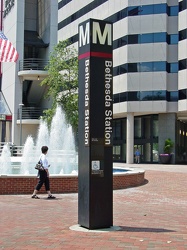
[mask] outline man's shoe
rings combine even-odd
[[[31,198],[37,199],[41,199],[36,195],[32,195]]]
[[[48,199],[55,199],[56,197],[52,195],[50,195],[49,194]]]

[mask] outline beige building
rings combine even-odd
[[[64,1],[59,1],[58,20],[58,39],[69,39],[78,50],[78,24],[90,18],[109,21],[113,23],[113,92],[114,96],[113,115],[114,120],[113,129],[113,157],[114,161],[133,163],[135,149],[138,147],[141,153],[141,162],[148,163],[159,163],[159,153],[163,153],[165,139],[170,138],[174,141],[173,156],[173,161],[181,162],[183,151],[187,151],[187,129],[185,121],[187,117],[186,96],[186,75],[180,67],[180,61],[182,57],[186,61],[186,40],[180,41],[180,30],[183,29],[185,34],[187,24],[186,19],[186,1],[170,0],[101,0],[97,1],[89,0],[85,1],[79,0],[68,0]],[[185,64],[185,73],[187,68]]]
[[[41,115],[43,110],[50,106],[50,101],[43,98],[46,90],[45,87],[41,87],[40,84],[41,80],[47,76],[47,71],[43,69],[48,64],[49,55],[53,48],[57,43],[57,22],[58,4],[57,0],[12,0],[8,1],[3,1],[2,24],[3,31],[5,35],[12,43],[19,53],[19,57],[17,62],[2,62],[1,100],[3,102],[4,110],[0,110],[1,114],[0,128],[1,132],[0,137],[0,142],[10,142],[16,145],[24,144],[25,141],[28,135],[32,135],[34,139],[36,137],[39,123],[39,118]]]

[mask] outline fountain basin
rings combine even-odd
[[[0,175],[0,195],[7,195],[32,194],[33,190],[36,185],[38,181],[36,174],[30,175],[15,175]],[[136,170],[129,168],[128,171],[123,172],[119,171],[119,172],[116,171],[113,175],[113,190],[124,189],[126,188],[138,186],[143,184],[145,180],[145,170],[141,169]],[[51,174],[50,177],[50,182],[51,188],[50,188],[53,193],[74,193],[78,192],[78,174],[67,174],[59,175]],[[46,193],[44,186],[43,186],[39,193]]]

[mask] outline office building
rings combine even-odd
[[[5,114],[1,115],[0,127],[1,131],[1,141],[11,141],[18,145],[24,142],[28,134],[36,135],[39,122],[38,116],[42,110],[50,106],[50,102],[42,98],[46,89],[38,84],[48,73],[41,67],[40,59],[45,65],[45,60],[49,60],[49,54],[55,44],[60,40],[69,39],[78,50],[78,24],[90,18],[109,21],[113,23],[113,109],[113,160],[130,163],[134,162],[134,153],[137,146],[141,153],[141,162],[148,163],[159,163],[159,154],[163,152],[165,139],[171,138],[174,143],[172,163],[185,161],[187,150],[187,89],[186,85],[187,79],[187,31],[187,0],[181,0],[74,0],[35,0],[15,1],[11,0],[4,3],[12,2],[13,7],[3,6],[7,10],[3,20],[3,30],[5,34],[17,48],[19,55],[19,63],[3,63],[2,68],[1,96],[6,110]],[[36,117],[29,117],[29,113],[34,115],[33,109],[36,113]],[[20,139],[20,130],[22,126],[22,135]]]
[[[32,135],[34,140],[36,139],[39,125],[39,118],[42,114],[43,110],[50,106],[50,100],[45,100],[44,97],[46,90],[46,86],[40,86],[40,81],[48,75],[45,67],[48,63],[50,53],[57,42],[58,3],[57,0],[20,0],[16,1],[12,0],[6,1],[1,0],[1,24],[3,32],[17,50],[19,54],[18,62],[5,62],[1,63],[2,76],[0,97],[1,107],[0,112],[1,116],[0,127],[0,141],[13,143],[17,146],[23,145],[28,135]]]
[[[186,85],[187,73],[186,57],[187,59],[186,33],[187,22],[186,15],[186,1],[170,0],[91,0],[84,1],[79,0],[63,0],[58,2],[58,40],[62,40],[69,39],[78,50],[78,24],[90,18],[111,21],[113,25],[113,97],[114,101],[113,108],[114,127],[113,148],[113,157],[114,161],[120,161],[130,163],[134,161],[134,149],[138,147],[141,153],[141,162],[148,163],[159,163],[159,153],[163,153],[164,142],[169,137],[174,143],[172,162],[180,162],[183,154],[187,149],[186,141],[187,135],[186,121],[187,115]]]

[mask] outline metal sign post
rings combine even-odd
[[[79,25],[79,133],[79,169],[78,180],[79,184],[78,197],[78,224],[89,229],[105,228],[113,226],[113,174],[112,170],[113,166],[112,162],[112,130],[113,108],[113,77],[112,73],[113,69],[112,60],[112,24],[108,22],[93,19],[89,19]]]

